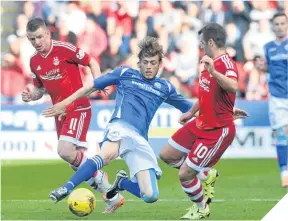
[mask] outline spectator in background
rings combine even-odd
[[[139,20],[138,19],[135,23],[134,29],[134,33],[133,33],[132,37],[134,37],[139,41],[145,37],[146,35],[147,37],[148,31],[148,26],[146,22]]]
[[[265,61],[262,57],[258,56],[256,56],[253,60],[253,65],[252,67],[249,71],[249,76],[246,94],[246,99],[249,100],[261,100],[265,98],[267,98],[268,94],[267,77],[267,75]]]
[[[23,6],[23,14],[27,16],[26,17],[28,18],[28,20],[35,16],[34,12],[35,8],[33,2],[31,1],[26,1]],[[38,13],[38,15],[42,16],[44,15],[39,15],[42,13]]]
[[[246,34],[243,39],[243,43],[245,58],[249,61],[253,60],[256,56],[259,56],[264,57],[264,45],[268,42],[274,39],[275,39],[275,35],[272,31],[270,27],[269,21],[264,19],[265,20],[261,20],[258,22],[251,22],[249,30]]]
[[[145,23],[147,26],[147,36],[154,36],[156,35],[154,29],[153,25],[154,21],[153,16],[153,11],[151,9],[145,8],[141,8],[138,15],[134,21],[134,29],[133,33],[134,37],[137,33],[137,31],[135,29],[135,24],[140,23]]]
[[[129,52],[129,41],[131,37],[133,29],[133,22],[132,15],[129,13],[133,12],[129,9],[129,6],[130,2],[126,1],[118,1],[117,4],[117,9],[109,12],[108,14],[107,23],[107,30],[108,36],[110,36],[118,33],[115,32],[118,28],[122,29],[122,34],[123,32],[122,39],[122,43],[121,48],[119,48],[120,53],[123,54],[128,54]]]
[[[204,0],[202,4],[202,8],[203,12],[201,13],[202,19],[202,20],[204,23],[215,22],[223,26],[225,19],[225,13],[223,9],[223,5],[221,0],[212,0],[214,1],[208,0]]]
[[[4,103],[18,103],[21,99],[21,94],[25,87],[27,78],[26,77],[23,73],[22,66],[21,62],[20,62],[19,58],[9,53],[4,56],[3,60],[3,64],[1,67],[1,102]]]
[[[240,31],[237,27],[235,23],[228,23],[225,27],[226,32],[227,36],[226,45],[227,43],[227,50],[233,50],[233,52],[229,53],[232,58],[237,61],[241,60],[240,56],[244,56],[243,55],[243,54],[241,55],[241,52],[239,52],[242,48],[242,40]],[[239,60],[237,58],[238,56]]]
[[[78,36],[78,47],[85,51],[87,53],[92,57],[99,63],[101,54],[107,49],[108,43],[107,37],[104,31],[101,27],[101,26],[96,23],[90,18],[88,18],[84,26],[84,32]]]
[[[160,1],[160,3],[161,13],[155,15],[154,20],[154,29],[159,36],[161,29],[161,27],[165,26],[164,27],[168,29],[168,33],[174,33],[175,30],[180,30],[181,22],[181,15],[180,10],[178,10],[174,9],[172,3],[168,1]]]
[[[104,73],[108,72],[120,65],[126,60],[127,56],[127,55],[120,54],[119,51],[122,41],[122,39],[117,35],[112,35],[109,37],[108,46],[108,50],[107,50],[101,55],[100,60],[101,68],[101,72]]]
[[[11,51],[12,55],[13,55],[18,58],[19,58],[20,62],[22,65],[22,70],[25,76],[30,76],[30,64],[29,60],[32,55],[35,51],[26,37],[26,27],[28,20],[27,16],[25,14],[21,14],[17,16],[17,25],[16,29],[15,34],[8,36],[7,40],[9,44]]]
[[[236,61],[244,62],[245,61],[242,40],[242,36],[244,36],[248,30],[249,29],[249,25],[251,21],[249,14],[250,10],[248,1],[247,3],[241,0],[235,0],[231,1],[227,1],[226,4],[228,4],[228,7],[229,11],[226,12],[226,23],[234,23],[237,29],[238,36],[239,36],[238,41],[234,43],[235,47],[237,51],[235,58]]]
[[[250,13],[250,18],[251,16],[252,21],[266,20],[268,21],[272,18],[275,13],[275,9],[271,7],[270,8],[270,4],[268,0],[260,0],[262,1],[256,0],[252,0],[250,1],[251,3],[253,8]]]
[[[126,65],[130,67],[135,69],[139,69],[138,64],[139,59],[138,56],[138,46],[139,40],[136,38],[131,38],[130,41],[130,45],[129,43],[130,49],[130,53],[125,62],[123,63]]]
[[[85,25],[82,24],[86,24],[86,19],[87,19],[86,15],[79,7],[75,2],[69,1],[67,7],[67,17],[68,27],[69,31],[70,31],[76,34],[76,36],[77,36],[83,33]]]
[[[187,21],[193,29],[197,32],[202,28],[203,23],[199,18],[199,14],[200,10],[199,9],[199,4],[198,6],[197,2],[188,2],[187,9],[187,15],[186,17]]]
[[[107,18],[106,14],[102,11],[102,1],[91,1],[89,4],[89,11],[87,15],[87,17],[93,20],[96,24],[100,25],[100,26],[106,33],[107,29]]]
[[[191,35],[186,35],[188,36],[183,36],[177,43],[177,47],[179,51],[175,53],[174,54],[171,59],[171,62],[174,68],[175,76],[177,76],[182,84],[186,84],[193,85],[194,80],[198,77],[197,74],[198,61],[199,61],[197,44],[196,43],[196,47],[192,44],[190,43],[191,37],[190,39]]]
[[[68,24],[68,20],[67,16],[64,15],[58,20],[55,31],[51,31],[52,39],[62,41],[68,42],[74,45],[78,44],[77,43],[77,36],[71,31],[69,31]]]

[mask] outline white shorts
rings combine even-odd
[[[147,140],[144,138],[137,132],[131,128],[128,127],[124,124],[117,122],[112,122],[107,126],[106,133],[106,137],[111,141],[117,141],[121,140],[120,145],[119,154],[121,158],[125,160],[130,172],[130,179],[136,180],[135,175],[140,171],[150,169],[154,169],[158,178],[161,177],[162,173],[157,161],[157,158]]]
[[[282,127],[286,125],[288,125],[288,99],[284,98],[278,98],[270,95],[269,104],[269,114],[270,122],[272,129],[277,129]]]

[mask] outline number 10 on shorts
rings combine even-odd
[[[194,155],[198,156],[196,157],[200,159],[201,159],[205,158],[204,157],[207,153],[209,149],[201,143],[196,147],[196,148],[194,152]]]

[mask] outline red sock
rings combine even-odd
[[[187,181],[181,183],[182,188],[186,194],[187,194],[191,201],[195,202],[199,208],[205,208],[205,204],[203,191],[202,186],[199,179],[196,176],[193,180]]]

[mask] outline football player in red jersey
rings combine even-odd
[[[51,40],[50,32],[41,18],[33,18],[28,23],[26,28],[27,32],[27,37],[36,50],[30,61],[30,65],[34,87],[32,91],[25,90],[22,94],[23,101],[28,102],[40,99],[46,90],[51,97],[53,104],[57,103],[68,97],[83,86],[78,65],[83,65],[89,67],[94,78],[98,77],[101,73],[98,63],[85,52],[71,44],[64,42]],[[91,118],[91,109],[90,102],[86,96],[74,102],[70,107],[72,111],[60,119],[55,117],[56,128],[58,139],[58,153],[61,158],[70,164],[75,171],[86,162],[87,158],[85,155],[85,151],[88,146],[86,141],[86,137]],[[110,186],[107,178],[107,174],[102,171],[98,171],[93,177],[86,181],[91,187],[105,195]],[[119,194],[110,200],[105,199],[106,205],[104,213],[109,213],[113,212],[124,203],[124,198]]]
[[[179,177],[181,184],[183,190],[194,204],[185,215],[180,218],[185,219],[197,220],[208,217],[210,213],[209,207],[205,199],[201,182],[200,183],[201,176],[207,176],[208,171],[213,173],[214,183],[218,173],[215,169],[209,170],[214,165],[215,165],[225,151],[232,142],[235,136],[235,127],[234,122],[233,111],[238,85],[238,72],[234,62],[225,51],[226,34],[224,28],[218,24],[214,23],[209,23],[199,31],[201,46],[204,49],[205,55],[201,60],[202,70],[199,77],[199,92],[198,99],[193,106],[190,111],[182,115],[179,122],[185,125],[177,131],[169,140],[167,145],[163,148],[160,154],[160,158],[170,165],[179,169]],[[244,116],[248,114],[241,110],[235,111],[234,116]],[[196,112],[200,114],[195,117]],[[189,120],[195,116],[194,120]]]

